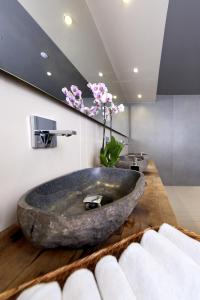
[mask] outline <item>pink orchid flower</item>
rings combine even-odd
[[[91,90],[93,94],[94,97],[93,106],[89,108],[89,107],[84,106],[84,102],[82,98],[82,92],[77,86],[73,85],[70,88],[70,92],[66,87],[62,88],[62,91],[66,98],[66,101],[68,105],[77,109],[82,112],[87,114],[89,116],[94,116],[98,114],[101,109],[103,110],[103,116],[105,120],[114,113],[123,112],[124,110],[124,105],[120,103],[119,107],[114,104],[112,99],[113,97],[111,93],[108,93],[108,89],[104,83],[88,83],[87,85]],[[108,107],[107,104],[111,104]]]

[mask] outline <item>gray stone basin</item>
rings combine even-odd
[[[143,174],[136,171],[113,168],[89,168],[72,173],[55,179],[36,187],[25,194],[18,202],[18,220],[24,234],[34,245],[49,248],[64,246],[75,248],[86,246],[93,246],[105,240],[124,223],[135,207],[144,190],[145,182]],[[83,202],[84,196],[101,194],[103,197],[103,206],[87,211],[86,212]]]
[[[139,166],[139,170],[140,172],[144,172],[147,169],[148,161],[147,159],[141,156],[137,155],[129,154],[131,155],[128,155],[120,156],[120,158],[116,166],[118,168],[131,169],[131,165],[132,167],[134,160],[135,162],[135,157],[137,160],[137,165]]]

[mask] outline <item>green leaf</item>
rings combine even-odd
[[[111,137],[111,140],[106,144],[105,148],[100,150],[100,160],[101,164],[105,166],[106,167],[111,167],[115,166],[119,159],[119,156],[124,146],[123,144],[119,142],[113,137]]]

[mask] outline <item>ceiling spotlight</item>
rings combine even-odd
[[[134,67],[133,71],[134,73],[138,73],[139,71],[137,67]]]
[[[103,73],[101,72],[100,71],[98,75],[100,76],[98,77],[103,77]]]
[[[130,3],[130,0],[123,0],[123,3],[128,4]]]
[[[115,95],[113,95],[113,99],[117,99],[117,96]]]
[[[64,22],[69,26],[73,25],[72,24],[72,18],[68,15],[64,15]]]
[[[48,57],[48,54],[47,53],[42,51],[40,54],[41,57],[45,59],[49,58]]]
[[[139,94],[136,96],[140,99],[143,97],[141,96],[143,95]]]
[[[48,75],[46,76],[50,76],[48,77],[52,76],[52,73],[48,71],[46,74]]]

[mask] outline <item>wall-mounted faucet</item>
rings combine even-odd
[[[56,147],[57,145],[57,136],[62,136],[69,137],[77,134],[77,132],[73,130],[57,130],[56,127],[56,121],[35,116],[31,116],[31,121],[32,141],[32,148],[49,148]]]
[[[40,136],[43,142],[46,146],[47,147],[51,144],[52,140],[53,137],[58,136],[62,136],[69,137],[77,134],[76,131],[70,130],[34,130],[35,136]]]

